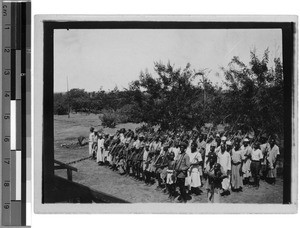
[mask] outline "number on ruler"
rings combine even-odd
[[[4,48],[4,52],[10,53],[10,48]]]
[[[4,142],[9,142],[10,140],[10,138],[6,136],[5,138],[4,136]]]
[[[5,69],[4,72],[5,77],[6,76],[10,75],[10,69]]]
[[[10,118],[10,116],[8,115],[4,115],[4,119],[7,120],[11,119]]]
[[[9,182],[5,182],[4,185],[4,187],[9,187],[10,185],[10,183]]]
[[[10,97],[9,93],[7,92],[6,91],[4,96],[6,97]]]
[[[2,13],[3,11],[3,16],[7,16],[7,5],[3,5],[3,10]]]
[[[10,205],[9,203],[5,203],[4,205],[4,209],[9,209]]]
[[[4,161],[4,163],[9,165],[10,163],[10,158],[5,158]]]

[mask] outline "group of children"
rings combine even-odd
[[[257,189],[261,178],[263,178],[271,184],[275,184],[276,176],[276,165],[279,154],[279,148],[275,142],[275,138],[271,137],[267,138],[264,134],[254,140],[249,137],[245,134],[227,135],[201,133],[194,131],[181,131],[176,133],[171,131],[137,130],[136,131],[121,129],[113,135],[104,134],[91,128],[89,139],[89,154],[100,165],[108,166],[122,175],[128,175],[145,182],[145,185],[150,185],[157,184],[157,190],[160,190],[169,195],[170,200],[178,199],[181,202],[185,202],[191,198],[191,194],[201,195],[203,187],[206,191],[209,202],[220,202],[220,196],[229,195],[231,190],[237,192],[242,191],[244,185],[253,184]]]

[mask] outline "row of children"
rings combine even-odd
[[[258,189],[260,178],[263,178],[269,182],[275,184],[276,174],[276,165],[279,154],[279,149],[275,142],[275,138],[269,138],[265,135],[261,135],[259,140],[252,140],[243,135],[228,136],[229,140],[225,135],[221,136],[219,133],[211,134],[188,132],[183,131],[179,133],[155,131],[135,131],[122,129],[113,135],[106,135],[96,131],[92,127],[89,139],[89,150],[90,156],[94,158],[99,165],[106,165],[123,175],[129,175],[137,179],[144,181],[146,185],[152,185],[157,182],[157,190],[161,190],[169,195],[169,199],[175,199],[179,195],[178,200],[184,202],[190,199],[190,194],[194,194],[198,195],[202,193],[201,189],[205,188],[209,202],[218,202],[220,196],[229,195],[230,191],[242,191],[244,185],[254,184]],[[179,189],[180,194],[176,191]]]

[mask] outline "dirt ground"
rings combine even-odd
[[[73,181],[80,183],[92,188],[109,194],[133,203],[150,202],[178,202],[169,200],[167,195],[160,191],[155,190],[156,184],[151,186],[147,186],[141,181],[136,180],[128,176],[122,176],[106,167],[98,166],[95,161],[87,159],[71,165],[78,169],[78,172],[73,172]],[[76,142],[78,136],[83,136],[88,137],[90,127],[93,126],[100,129],[100,121],[96,115],[77,115],[72,115],[70,119],[65,116],[55,116],[55,146],[55,159],[68,163],[88,156],[88,146],[70,148],[60,147],[65,143]],[[261,180],[261,185],[259,189],[251,187],[244,187],[243,192],[233,192],[228,196],[221,197],[221,203],[282,203],[283,197],[283,181],[279,177],[275,185],[271,185]],[[207,199],[205,189],[202,189],[203,193],[199,196],[193,196],[187,203],[207,203]],[[113,133],[118,129],[125,127],[133,129],[139,125],[134,124],[119,125],[114,129],[104,129],[105,132]],[[61,177],[66,177],[66,170],[60,170],[55,173]]]
[[[108,167],[98,166],[95,161],[89,159],[71,165],[78,169],[78,173],[73,173],[73,181],[83,184],[97,190],[104,192],[133,203],[150,202],[166,202],[178,202],[176,201],[170,201],[167,195],[160,191],[155,190],[157,185],[155,184],[151,186],[145,186],[144,182],[135,179],[129,176],[122,176],[116,172],[112,171]],[[277,183],[274,185],[267,184],[265,181],[261,181],[261,185],[259,189],[252,187],[244,187],[244,191],[239,193],[233,192],[228,196],[221,197],[221,203],[282,203],[283,187],[282,179],[278,179]],[[207,203],[207,198],[205,190],[202,188],[203,193],[199,196],[192,196],[192,199],[187,202],[189,203]],[[57,174],[66,178],[66,171],[57,171]]]

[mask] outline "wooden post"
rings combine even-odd
[[[205,111],[206,99],[206,90],[205,92],[206,80],[204,74],[202,75],[203,81],[203,107]]]
[[[67,169],[67,179],[70,181],[72,181],[72,170],[71,169]]]
[[[70,118],[70,103],[69,94],[68,81],[68,76],[67,79],[67,93],[68,107],[68,118]]]

